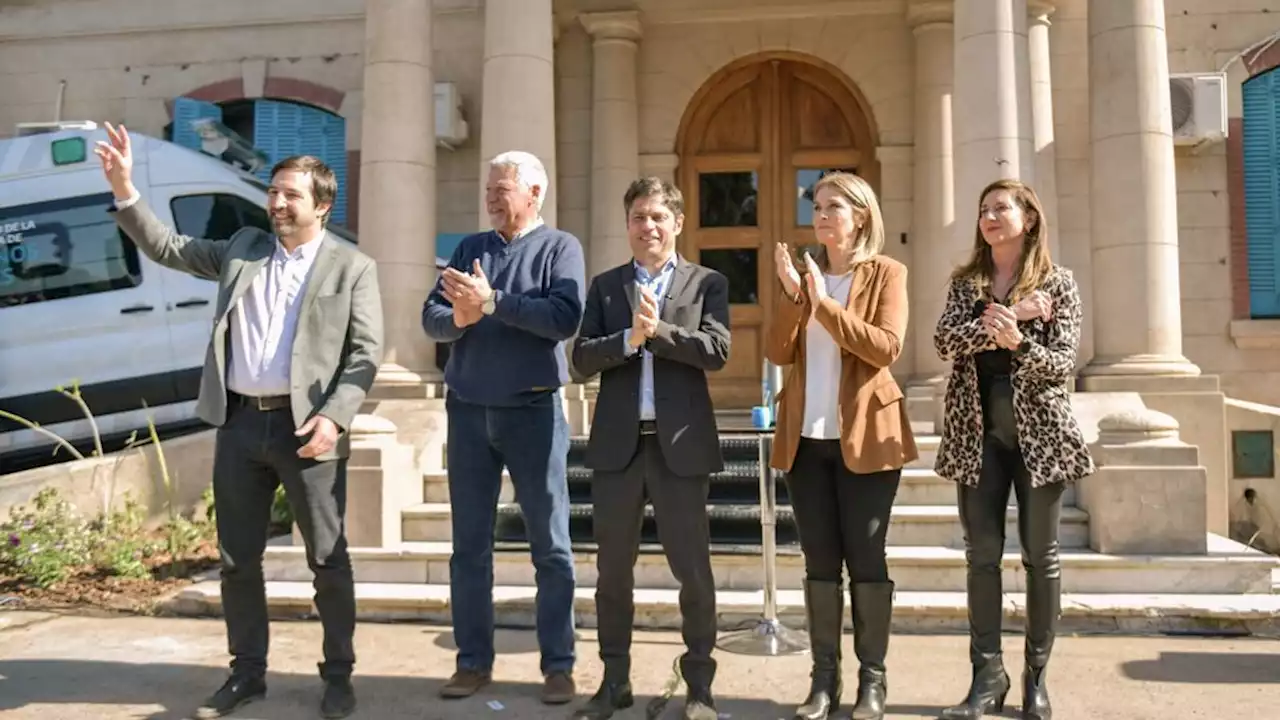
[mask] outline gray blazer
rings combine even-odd
[[[300,426],[315,414],[323,414],[338,425],[341,432],[334,450],[318,459],[328,460],[349,455],[349,428],[374,380],[382,356],[383,338],[383,313],[374,260],[326,235],[312,268],[298,322],[291,365],[291,407],[295,426]],[[217,427],[225,423],[227,414],[227,368],[229,313],[274,252],[275,239],[258,228],[244,227],[224,242],[183,236],[164,225],[141,199],[125,209],[114,212],[117,223],[143,254],[162,266],[219,283],[211,342],[207,351],[197,409],[199,418]]]
[[[677,476],[698,476],[718,472],[724,468],[715,415],[709,391],[707,373],[724,368],[731,345],[727,278],[723,274],[679,257],[665,296],[656,333],[645,345],[653,355],[654,402],[658,437],[668,468]],[[639,396],[642,367],[642,353],[625,354],[625,334],[632,322],[636,280],[632,262],[596,275],[589,288],[582,323],[571,350],[575,370],[587,379],[599,372],[601,379],[586,454],[586,466],[597,471],[623,471],[635,454],[639,436]]]

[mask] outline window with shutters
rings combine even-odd
[[[326,110],[292,102],[273,100],[257,100],[254,104],[254,145],[268,156],[270,163],[257,175],[269,183],[271,166],[288,156],[304,154],[320,157],[333,171],[337,180],[337,192],[330,218],[331,223],[345,226],[347,203],[347,186],[346,133],[345,119]]]
[[[1251,318],[1280,318],[1280,67],[1249,79],[1243,86],[1243,163],[1250,311]]]

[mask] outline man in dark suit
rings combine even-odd
[[[600,690],[574,716],[582,720],[601,720],[634,703],[629,680],[635,562],[646,495],[653,503],[660,537],[671,571],[681,586],[679,598],[687,650],[679,663],[689,691],[683,716],[689,720],[715,720],[717,716],[710,690],[716,667],[711,655],[716,639],[715,585],[711,566],[706,508],[710,474],[724,469],[706,373],[724,367],[730,351],[728,284],[724,275],[679,257],[674,248],[684,220],[682,194],[670,184],[649,176],[635,181],[624,196],[629,241],[635,260],[594,277],[588,293],[583,320],[572,354],[576,370],[585,378],[601,373],[601,383],[585,460],[594,473],[592,494],[598,573],[596,597],[600,654],[606,669]]]
[[[187,237],[172,231],[155,216],[131,180],[133,157],[128,132],[106,125],[110,140],[95,147],[116,201],[115,221],[145,255],[163,266],[218,283],[216,307],[197,408],[199,418],[218,428],[212,479],[221,562],[221,590],[233,671],[227,681],[195,714],[200,718],[221,717],[264,695],[268,647],[268,615],[262,566],[272,502],[277,484],[283,484],[307,550],[324,636],[320,674],[326,684],[320,710],[325,718],[345,718],[357,705],[350,679],[354,663],[355,592],[344,527],[349,430],[375,377],[382,355],[383,317],[375,262],[323,230],[337,192],[335,173],[315,156],[285,158],[273,168],[267,202],[274,235],[246,226],[224,241]]]

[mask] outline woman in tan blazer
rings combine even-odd
[[[1059,518],[1066,485],[1096,470],[1071,406],[1067,388],[1074,375],[1082,318],[1081,299],[1071,271],[1052,263],[1048,248],[1048,232],[1042,206],[1034,190],[1018,181],[1005,179],[991,183],[980,196],[973,249],[969,261],[953,273],[946,305],[935,330],[935,346],[940,357],[953,363],[945,395],[944,425],[936,463],[937,474],[958,483],[958,510],[965,537],[972,682],[964,701],[941,712],[944,720],[977,720],[993,710],[1000,712],[1012,684],[1003,665],[1001,647],[1003,608],[1002,566],[1010,489],[1018,503],[1018,531],[1026,577],[1026,632],[1021,715],[1026,720],[1049,720],[1052,715],[1044,673],[1055,638],[1060,602]]]
[[[811,691],[794,718],[806,720],[824,719],[838,708],[842,689],[840,647],[843,613],[842,569],[849,569],[855,651],[860,664],[857,698],[852,717],[861,720],[882,718],[886,696],[885,663],[889,638],[894,586],[889,576],[885,552],[887,529],[903,466],[918,456],[901,391],[888,369],[901,352],[908,321],[907,268],[880,253],[884,243],[884,229],[877,200],[869,184],[855,175],[837,172],[824,176],[814,187],[814,231],[821,248],[816,259],[806,253],[802,277],[785,243],[775,247],[775,262],[781,287],[767,336],[766,357],[787,370],[779,402],[771,466],[786,472],[786,485],[796,518],[806,570],[805,600],[813,659]]]

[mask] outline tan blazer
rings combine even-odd
[[[812,309],[806,293],[794,302],[779,288],[764,353],[771,362],[788,368],[778,399],[778,412],[771,463],[775,469],[790,471],[798,448],[804,416],[806,371],[805,354],[805,328],[812,314],[829,331],[842,351],[838,412],[842,455],[846,466],[855,473],[869,473],[900,468],[919,457],[901,390],[888,369],[900,354],[908,324],[908,291],[906,267],[891,258],[878,256],[856,266],[847,306],[843,307],[833,298]]]

